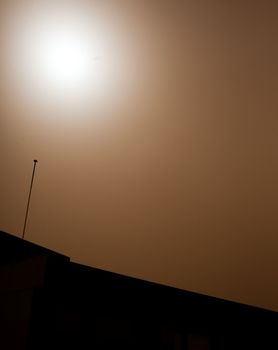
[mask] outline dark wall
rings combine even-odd
[[[0,330],[1,334],[0,339],[0,349],[7,350],[25,350],[26,348],[29,331],[30,322],[31,316],[31,310],[32,300],[33,294],[31,289],[24,289],[11,292],[0,292]]]

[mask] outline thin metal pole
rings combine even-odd
[[[27,222],[29,209],[31,196],[32,191],[33,183],[35,172],[36,167],[38,160],[35,159],[34,162],[32,175],[31,180],[29,193],[28,198],[27,204],[25,217],[23,229],[22,235],[22,239],[24,239],[25,233]]]

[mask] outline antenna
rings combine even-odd
[[[30,203],[32,190],[34,178],[35,172],[36,167],[38,160],[35,159],[34,162],[32,174],[31,180],[29,193],[28,198],[25,217],[23,228],[22,235],[22,239],[24,240],[25,233],[27,222],[29,210]]]

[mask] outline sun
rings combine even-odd
[[[42,78],[55,88],[62,89],[66,89],[74,87],[78,90],[82,84],[86,84],[86,81],[91,77],[94,62],[94,58],[89,38],[84,33],[80,33],[76,28],[69,26],[62,27],[61,25],[55,27],[53,25],[45,31],[39,34],[35,46],[35,61],[36,65],[34,69],[42,73]]]
[[[91,26],[89,22],[86,23],[83,19],[75,15],[67,16],[59,14],[59,16],[47,16],[33,22],[25,36],[25,79],[29,78],[29,82],[33,84],[37,90],[45,98],[51,98],[61,102],[62,100],[66,99],[67,103],[85,96],[91,93],[98,94],[108,93],[113,81],[116,77],[116,72],[111,70],[111,62],[109,62],[113,54],[112,46],[109,40]]]
[[[106,106],[112,103],[112,99],[119,100],[119,96],[124,86],[124,78],[127,82],[127,46],[111,20],[106,20],[104,15],[96,11],[90,13],[80,5],[76,7],[57,7],[53,5],[41,8],[35,4],[33,8],[22,8],[22,11],[18,11],[9,25],[11,29],[7,36],[9,40],[8,47],[9,57],[6,71],[9,71],[17,91],[25,102],[36,106],[47,111],[64,109],[68,111],[78,107],[83,108],[93,103],[95,108],[99,103]]]

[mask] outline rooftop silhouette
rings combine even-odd
[[[68,257],[4,232],[0,231],[0,324],[1,328],[0,348],[5,350],[38,349],[171,349],[179,350],[258,349],[278,348],[277,330],[278,322],[278,313],[217,298],[170,287],[71,262]]]

